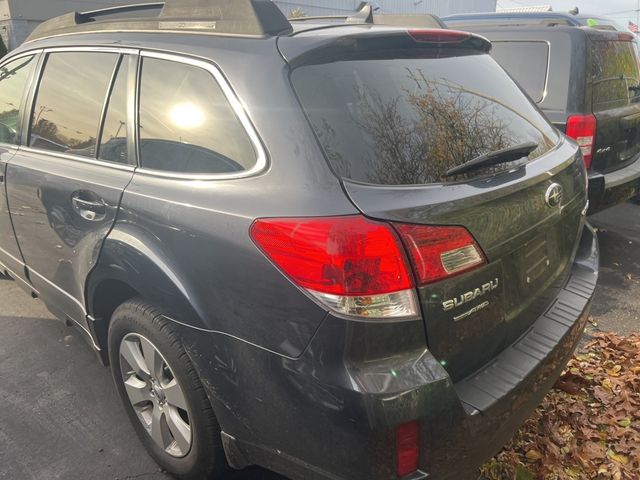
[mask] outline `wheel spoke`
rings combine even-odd
[[[151,417],[150,434],[153,440],[164,450],[166,446],[162,429],[162,418],[164,415],[163,411],[160,409],[158,405],[154,405]]]
[[[133,370],[140,378],[145,379],[149,378],[150,371],[148,369],[144,358],[137,342],[130,340],[126,340],[121,343],[120,353],[121,355]]]
[[[175,379],[172,379],[166,386],[162,387],[168,404],[181,409],[185,411],[188,411],[186,400],[183,390]]]
[[[172,408],[170,407],[166,415],[166,419],[168,428],[175,440],[181,455],[186,455],[189,451],[191,444],[191,428],[181,417],[176,408]]]
[[[161,356],[154,346],[147,340],[141,336],[140,342],[145,363],[148,371],[152,376],[159,380],[162,376],[163,363],[164,363]]]
[[[146,382],[139,379],[132,375],[129,379],[124,382],[125,388],[132,404],[135,407],[148,402],[151,401],[151,397],[149,389]]]

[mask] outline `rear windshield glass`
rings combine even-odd
[[[624,107],[633,103],[640,101],[637,90],[628,88],[638,86],[640,82],[638,68],[637,48],[635,42],[613,41],[592,41],[591,45],[592,55],[593,108],[596,112]]]
[[[491,55],[520,85],[531,98],[537,103],[543,100],[547,82],[549,55],[549,45],[545,42],[521,41],[515,42],[492,42],[493,47]],[[526,58],[526,62],[523,62],[523,58]]]
[[[529,157],[534,158],[545,153],[557,143],[558,137],[551,126],[508,76],[489,55],[463,52],[456,56],[436,57],[432,52],[424,51],[421,58],[357,59],[302,66],[292,72],[292,82],[327,157],[338,175],[359,182],[388,185],[426,184],[462,180],[461,176],[444,178],[445,172],[482,155],[533,141],[539,146]],[[508,164],[479,171],[473,171],[473,175],[504,171]]]

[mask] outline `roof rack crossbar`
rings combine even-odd
[[[99,29],[103,31],[115,30],[122,31],[135,31],[146,30],[171,31],[194,30],[225,35],[233,35],[263,37],[290,33],[293,27],[275,4],[270,0],[165,0],[164,2],[144,3],[112,7],[80,13],[73,12],[49,20],[39,25],[26,41],[30,41],[56,34],[74,33]],[[144,11],[158,10],[157,14],[146,16],[135,15],[130,18],[119,17],[117,22],[108,16]]]
[[[78,14],[81,19],[95,19],[96,17],[112,15],[122,13],[150,10],[156,10],[162,8],[166,2],[155,2],[153,3],[143,3],[110,7],[83,12]]]

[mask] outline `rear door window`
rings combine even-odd
[[[95,158],[98,132],[108,88],[119,56],[114,53],[76,52],[61,52],[48,55],[33,108],[30,133],[30,147],[87,157]]]
[[[17,144],[17,135],[19,116],[24,96],[36,62],[33,56],[28,56],[17,59],[6,64],[0,68],[0,143],[11,144]]]
[[[491,54],[498,62],[519,84],[536,103],[540,103],[544,99],[547,80],[549,60],[549,44],[545,42],[527,41],[516,41],[512,42],[492,42],[493,47]]]
[[[625,107],[640,100],[638,91],[629,90],[629,87],[634,87],[640,84],[636,43],[627,41],[615,41],[593,40],[591,44],[591,50],[593,110],[595,112]]]
[[[328,159],[338,176],[365,183],[391,185],[427,184],[462,180],[461,176],[444,178],[444,174],[450,169],[485,154],[535,141],[538,147],[529,157],[534,158],[550,150],[559,140],[553,128],[503,70],[489,55],[454,50],[449,55],[427,50],[391,58],[357,58],[302,66],[292,71],[292,82]],[[473,172],[477,175],[503,171],[508,164]]]
[[[140,92],[140,123],[139,130],[141,165],[146,168],[163,171],[194,174],[219,174],[239,172],[251,169],[258,160],[252,142],[217,81],[209,71],[193,65],[158,58],[143,58]]]

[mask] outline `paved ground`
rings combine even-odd
[[[100,365],[91,349],[74,329],[66,327],[50,315],[38,300],[32,299],[10,281],[0,279],[0,479],[15,480],[170,480],[146,454],[136,437],[120,404],[108,370]],[[228,476],[230,480],[265,480],[274,478],[266,472],[255,470]]]
[[[108,370],[99,365],[94,355],[79,334],[54,320],[39,302],[30,298],[9,281],[0,281],[0,479],[21,480],[101,480],[120,479],[168,480],[168,476],[160,472],[141,447],[121,408]],[[591,220],[599,230],[602,253],[602,275],[593,309],[595,328],[625,333],[640,330],[640,206],[627,204],[599,215]],[[260,471],[240,472],[231,478],[235,480],[267,479],[267,473]]]

